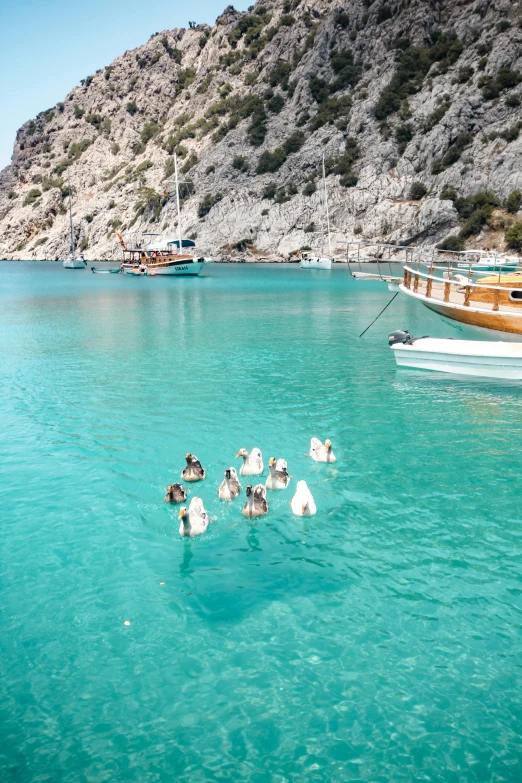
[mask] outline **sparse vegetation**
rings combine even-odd
[[[35,204],[42,194],[41,190],[37,189],[38,188],[34,188],[29,191],[24,200],[23,205],[26,206],[31,206]]]
[[[500,96],[501,92],[517,86],[522,80],[522,76],[509,68],[504,67],[499,69],[495,76],[490,76],[486,75],[481,77],[478,82],[478,86],[481,88],[483,96],[487,100],[492,100]]]
[[[198,216],[201,218],[205,216],[210,212],[214,205],[218,203],[223,197],[223,193],[218,193],[214,194],[208,193],[203,199],[200,203],[198,209]]]
[[[511,192],[505,200],[504,205],[505,208],[509,213],[514,214],[518,212],[522,203],[522,191],[516,189]]]
[[[153,138],[158,134],[159,130],[157,123],[150,121],[151,122],[146,122],[143,126],[140,134],[142,142],[145,145]]]
[[[471,144],[473,139],[472,135],[469,133],[459,133],[446,152],[442,159],[433,161],[431,169],[433,174],[439,174],[459,160],[465,148]]]
[[[434,127],[438,124],[438,123],[444,116],[450,107],[450,103],[445,102],[436,108],[428,117],[424,122],[422,128],[424,133],[428,132]]]
[[[137,113],[138,109],[137,105],[135,101],[128,101],[126,105],[126,111],[132,116],[133,116]]]
[[[395,137],[398,144],[398,150],[401,155],[405,150],[408,144],[413,138],[413,127],[410,123],[407,123],[397,126],[395,133]]]
[[[409,193],[409,200],[419,200],[423,198],[427,193],[427,189],[423,182],[416,182],[412,183]]]
[[[84,115],[85,114],[84,110],[80,108],[76,103],[74,106],[74,117],[77,119],[81,119]]]
[[[402,101],[410,95],[414,94],[420,90],[425,77],[434,63],[439,63],[439,72],[443,72],[458,60],[463,49],[464,45],[453,32],[438,32],[433,35],[429,46],[423,49],[411,45],[408,39],[400,39],[396,41],[397,55],[397,69],[389,84],[381,93],[374,110],[375,118],[382,120],[393,113],[399,111]]]
[[[508,246],[509,247],[520,252],[522,249],[522,221],[518,221],[508,228],[505,233],[505,240]]]
[[[460,250],[464,249],[466,239],[479,233],[487,225],[491,225],[493,210],[501,204],[495,193],[491,191],[482,191],[467,197],[460,197],[454,187],[448,186],[442,189],[440,198],[451,200],[459,216],[462,225],[459,234],[448,237],[439,245],[439,249],[454,250]]]
[[[148,187],[142,187],[138,192],[139,199],[136,203],[135,208],[136,217],[144,216],[149,218],[149,222],[154,222],[158,220],[160,215],[163,204],[161,195],[152,188]]]
[[[245,156],[239,155],[235,155],[232,162],[232,167],[240,172],[244,172],[248,171],[249,166],[248,161]]]
[[[276,183],[270,181],[265,187],[261,196],[265,199],[274,199],[277,189]]]
[[[353,165],[360,155],[360,150],[356,139],[349,137],[346,141],[346,146],[345,153],[337,158],[330,158],[325,161],[325,168],[326,174],[334,173],[340,175],[340,184],[344,187],[354,187],[357,183],[358,179],[352,170]]]

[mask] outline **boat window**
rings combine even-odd
[[[515,301],[522,301],[522,289],[514,289],[509,292],[509,296],[510,300]]]

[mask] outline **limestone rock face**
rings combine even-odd
[[[522,4],[501,0],[405,0],[401,2],[358,0],[260,0],[247,14],[228,6],[212,28],[206,25],[163,31],[85,80],[58,104],[24,124],[17,133],[11,164],[0,173],[0,257],[61,259],[69,250],[67,187],[72,187],[75,240],[90,260],[120,258],[120,248],[115,231],[174,234],[177,229],[173,157],[175,151],[180,165],[183,236],[195,236],[201,250],[217,257],[235,252],[235,244],[254,253],[283,256],[305,245],[321,250],[323,211],[322,160],[325,156],[333,246],[340,249],[352,239],[434,244],[458,229],[458,214],[451,201],[439,197],[448,184],[463,196],[490,189],[503,198],[522,184]],[[426,193],[419,198],[411,191],[413,183],[423,183]]]

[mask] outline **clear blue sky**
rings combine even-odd
[[[10,162],[16,131],[27,120],[60,101],[79,80],[108,64],[117,56],[146,42],[152,33],[176,27],[188,27],[188,21],[213,24],[216,18],[229,3],[225,0],[193,0],[189,3],[176,0],[154,0],[147,2],[140,0],[86,0],[80,3],[61,0],[0,0],[0,28],[2,35],[0,50],[0,170]],[[238,0],[233,5],[239,10],[245,10],[254,0]]]

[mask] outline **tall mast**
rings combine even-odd
[[[181,227],[180,212],[179,187],[178,172],[177,157],[175,153],[174,154],[175,175],[176,195],[177,210],[178,224],[178,251],[180,255],[182,251]]]
[[[69,177],[68,178],[69,201],[70,221],[70,231],[71,249],[71,253],[73,257],[75,252],[74,243],[73,229],[72,216],[72,202],[70,182]]]
[[[332,250],[330,233],[329,216],[328,208],[327,191],[326,185],[325,166],[325,157],[323,152],[322,166],[323,172],[324,196],[324,203],[326,218],[328,236],[329,252],[330,258],[332,255]]]

